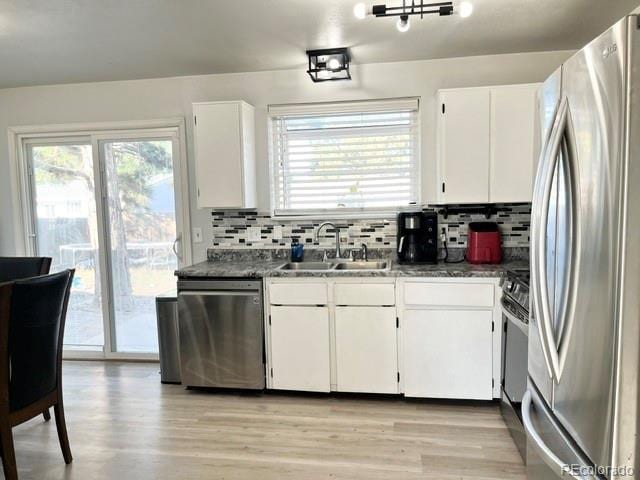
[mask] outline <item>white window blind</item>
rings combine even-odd
[[[388,211],[419,202],[419,132],[417,99],[270,107],[272,138],[272,190],[274,215],[350,214]]]

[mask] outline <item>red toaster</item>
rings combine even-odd
[[[467,255],[467,262],[475,264],[496,264],[502,262],[502,247],[501,236],[498,225],[493,222],[471,222],[468,228]]]

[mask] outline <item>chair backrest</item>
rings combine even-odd
[[[0,361],[0,367],[4,373],[9,372],[9,411],[16,411],[28,406],[56,390],[59,385],[64,329],[67,307],[74,270],[67,270],[59,273],[16,281],[0,286],[0,301],[10,304],[9,308],[0,309],[0,316],[3,310],[8,318],[0,318],[2,325],[0,332],[8,334],[0,351],[4,357]],[[10,298],[6,299],[8,290]]]
[[[0,283],[49,274],[52,259],[49,257],[0,257]]]

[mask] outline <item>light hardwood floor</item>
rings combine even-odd
[[[59,447],[54,422],[44,423],[41,416],[13,430],[19,471],[21,480],[80,480],[127,479],[146,480],[253,479],[266,480],[365,479],[369,480],[414,479],[525,479],[524,467],[495,404],[478,404],[316,395],[206,393],[160,384],[157,364],[127,364],[88,362],[64,362],[65,408],[74,463],[65,467]]]

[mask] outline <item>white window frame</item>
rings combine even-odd
[[[35,254],[34,229],[35,215],[29,171],[29,159],[27,149],[31,145],[45,142],[49,145],[59,139],[61,145],[72,142],[83,142],[91,145],[94,157],[98,157],[101,144],[104,140],[137,140],[171,136],[175,139],[173,156],[174,164],[176,207],[176,223],[179,234],[182,255],[178,257],[179,267],[192,263],[191,223],[188,172],[186,149],[185,120],[180,118],[139,121],[24,126],[8,128],[10,171],[12,190],[12,199],[18,213],[15,218],[14,232],[17,255],[31,255]],[[116,352],[113,348],[114,322],[109,312],[110,299],[108,288],[102,298],[104,342],[103,350],[64,349],[62,356],[66,359],[152,360],[158,360],[158,353]],[[108,283],[108,270],[102,255],[100,259],[101,281]],[[104,246],[106,241],[101,229],[98,229],[100,246]],[[96,186],[96,196],[103,196],[99,182]],[[98,168],[96,160],[93,169]]]
[[[387,99],[347,101],[343,102],[329,102],[300,104],[268,105],[269,168],[270,212],[272,217],[285,220],[322,219],[353,219],[376,218],[394,218],[400,209],[413,207],[411,205],[383,208],[370,207],[366,208],[324,209],[323,210],[313,209],[305,210],[301,209],[294,214],[290,213],[278,213],[275,182],[277,177],[276,169],[277,155],[275,151],[273,125],[274,118],[285,116],[351,113],[385,111],[395,111],[403,109],[415,109],[417,134],[416,143],[416,206],[421,207],[423,195],[422,188],[422,177],[423,171],[421,145],[422,132],[420,102],[419,96]]]

